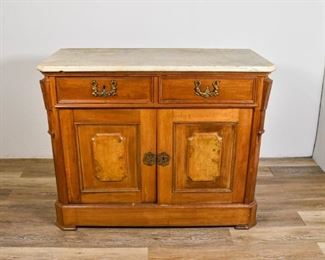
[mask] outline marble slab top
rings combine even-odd
[[[42,72],[87,72],[140,71],[181,71],[185,72],[189,71],[224,72],[271,72],[276,69],[273,64],[250,49],[160,49],[156,48],[134,49],[92,48],[84,48],[80,49],[61,49],[56,52],[37,66],[37,69]]]

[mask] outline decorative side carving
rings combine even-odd
[[[48,118],[48,132],[50,135],[52,139],[53,137],[54,139],[55,135],[53,128],[54,123],[53,120],[53,113],[51,97],[50,88],[50,83],[47,77],[44,77],[40,82],[41,89],[42,91],[44,104],[47,112]]]
[[[265,78],[263,84],[264,91],[263,93],[260,112],[261,112],[260,124],[259,128],[258,135],[262,135],[264,132],[264,128],[265,114],[269,99],[270,93],[272,86],[273,81],[271,79],[267,78]]]
[[[127,147],[126,138],[117,133],[107,134],[101,133],[96,135],[92,138],[93,158],[96,178],[101,181],[115,182],[119,182],[123,180],[127,175]]]
[[[38,82],[40,82],[41,89],[42,91],[44,104],[47,111],[52,110],[50,99],[49,87],[49,83],[47,78],[44,78]]]
[[[194,133],[194,135],[188,138],[188,177],[193,181],[214,181],[220,174],[221,157],[222,143],[222,139],[217,132],[213,132],[209,133]]]

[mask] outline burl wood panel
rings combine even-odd
[[[237,104],[242,103],[253,103],[255,99],[255,87],[253,79],[241,78],[234,78],[230,79],[219,76],[210,77],[197,75],[197,77],[190,76],[176,77],[170,77],[166,76],[161,78],[159,97],[159,102],[164,103],[176,103],[180,102],[185,103],[233,103]],[[201,82],[201,91],[205,91],[206,88],[212,89],[212,84],[214,81],[218,81],[219,89],[219,95],[205,98],[196,94],[194,90],[195,86],[194,83],[197,79]]]
[[[59,77],[56,79],[58,100],[59,103],[151,103],[153,98],[153,81],[152,77],[139,76],[135,77],[131,77]],[[95,80],[98,84],[98,90],[101,91],[104,87],[108,92],[110,89],[111,80],[115,80],[117,84],[117,92],[115,96],[99,97],[92,96],[92,81]]]
[[[173,189],[177,192],[230,192],[232,180],[234,173],[233,163],[236,155],[235,150],[237,122],[212,122],[174,122],[174,164],[175,166],[173,171],[174,185]],[[199,136],[194,140],[198,140],[199,147],[189,147],[189,139],[192,140],[194,136]],[[215,145],[216,137],[218,140],[219,146],[217,150]],[[191,158],[194,151],[196,158]],[[218,133],[219,138],[215,136]],[[202,135],[204,141],[202,144]],[[231,162],[229,163],[222,163],[224,162]],[[220,138],[222,142],[218,139]]]
[[[222,139],[216,131],[212,133],[196,133],[192,136],[188,138],[188,177],[193,181],[214,181],[220,174],[221,161]]]
[[[114,191],[119,192],[134,190],[139,192],[139,187],[141,182],[140,177],[140,169],[137,160],[137,155],[139,152],[139,141],[137,137],[139,133],[138,125],[111,125],[109,122],[97,124],[83,124],[79,121],[76,125],[78,141],[78,152],[81,169],[80,174],[82,183],[81,188],[81,192],[110,192]]]
[[[105,133],[101,134],[96,134],[92,139],[93,162],[95,167],[95,177],[101,181],[114,181],[112,182],[122,181],[128,175],[127,168],[128,163],[127,148],[127,142],[126,138],[120,134],[114,134]]]

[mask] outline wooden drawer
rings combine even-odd
[[[167,76],[161,78],[159,90],[159,102],[162,103],[238,103],[254,103],[255,99],[255,94],[254,79],[250,78],[231,78],[212,76],[195,77],[191,76],[173,77]]]
[[[62,103],[151,103],[153,99],[153,84],[152,77],[138,76],[128,77],[58,77],[56,80],[58,103]]]

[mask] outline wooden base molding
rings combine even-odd
[[[206,205],[202,204],[198,205],[171,205],[141,204],[131,205],[115,204],[104,205],[98,204],[74,204],[64,205],[58,202],[55,205],[58,218],[56,224],[61,230],[74,230],[80,226],[95,226],[118,227],[145,227],[158,226],[162,227],[167,226],[181,227],[194,226],[234,226],[239,229],[248,229],[252,227],[256,224],[256,211],[257,205],[255,201],[250,204],[224,204]]]

